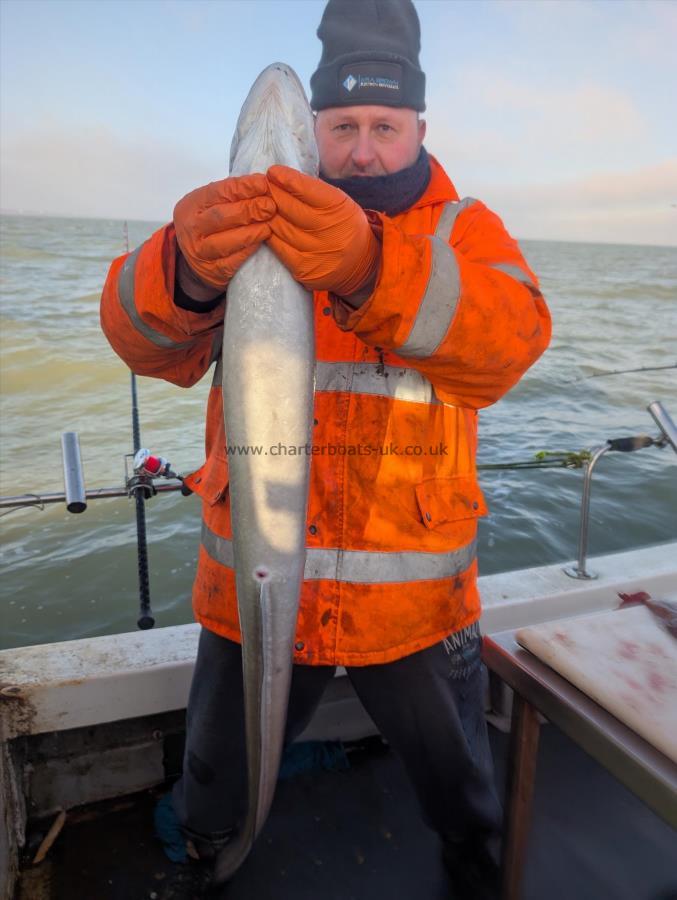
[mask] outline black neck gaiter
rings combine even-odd
[[[380,176],[357,176],[346,178],[332,179],[320,172],[320,178],[327,183],[342,190],[364,209],[369,209],[384,213],[389,216],[395,216],[411,207],[424,193],[428,186],[431,176],[430,162],[425,148],[421,146],[419,156],[413,165],[394,173]]]

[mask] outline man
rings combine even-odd
[[[477,409],[491,404],[512,387],[549,344],[550,319],[535,276],[498,218],[477,200],[460,199],[440,164],[424,150],[424,75],[419,66],[419,22],[411,0],[329,0],[318,32],[324,52],[311,82],[321,166],[320,180],[277,166],[262,174],[228,179],[194,190],[176,205],[173,221],[130,255],[113,261],[102,298],[102,325],[113,347],[137,373],[162,377],[186,387],[196,382],[217,357],[229,280],[244,261],[265,241],[298,281],[314,291],[317,369],[314,444],[328,449],[312,457],[307,547],[336,555],[335,569],[304,581],[301,597],[287,733],[289,741],[307,724],[338,664],[345,665],[359,697],[411,776],[427,824],[439,834],[456,897],[494,897],[497,883],[496,846],[502,820],[483,714],[475,550],[477,518],[487,512],[475,474]],[[173,805],[195,859],[178,871],[165,896],[193,896],[210,881],[211,858],[229,839],[246,809],[241,659],[233,570],[227,565],[231,526],[219,377],[210,392],[207,420],[207,463],[187,481],[203,500],[203,536],[193,597],[196,616],[203,626],[189,703],[184,774],[173,793]],[[377,448],[368,454],[349,451],[359,446]]]

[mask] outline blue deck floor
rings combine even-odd
[[[349,772],[300,775],[279,785],[272,814],[250,858],[222,895],[226,900],[452,900],[439,857],[437,839],[419,820],[416,802],[399,761],[390,753],[374,750],[358,756]],[[524,887],[524,900],[677,900],[677,835],[605,771],[552,726],[543,727],[528,865]],[[152,835],[152,796],[139,797],[136,806],[66,828],[53,849],[53,896],[57,900],[149,900],[170,867]],[[508,737],[490,729],[499,783],[504,783]]]

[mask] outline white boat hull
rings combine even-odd
[[[0,651],[0,898],[10,898],[18,870],[18,853],[23,844],[28,818],[130,793],[161,783],[166,777],[163,745],[167,729],[179,729],[187,701],[200,626],[190,625]],[[616,607],[619,592],[645,591],[657,598],[677,600],[677,542],[589,559],[589,568],[599,576],[593,581],[577,581],[564,575],[562,564],[526,569],[479,578],[483,606],[482,627],[485,634]],[[355,740],[377,731],[355,696],[342,669],[300,740]],[[38,743],[41,749],[24,765]]]

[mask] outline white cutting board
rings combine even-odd
[[[642,605],[603,613],[576,617],[524,628],[516,632],[516,641],[534,654],[670,758],[677,763],[677,640],[666,631],[647,607]]]

